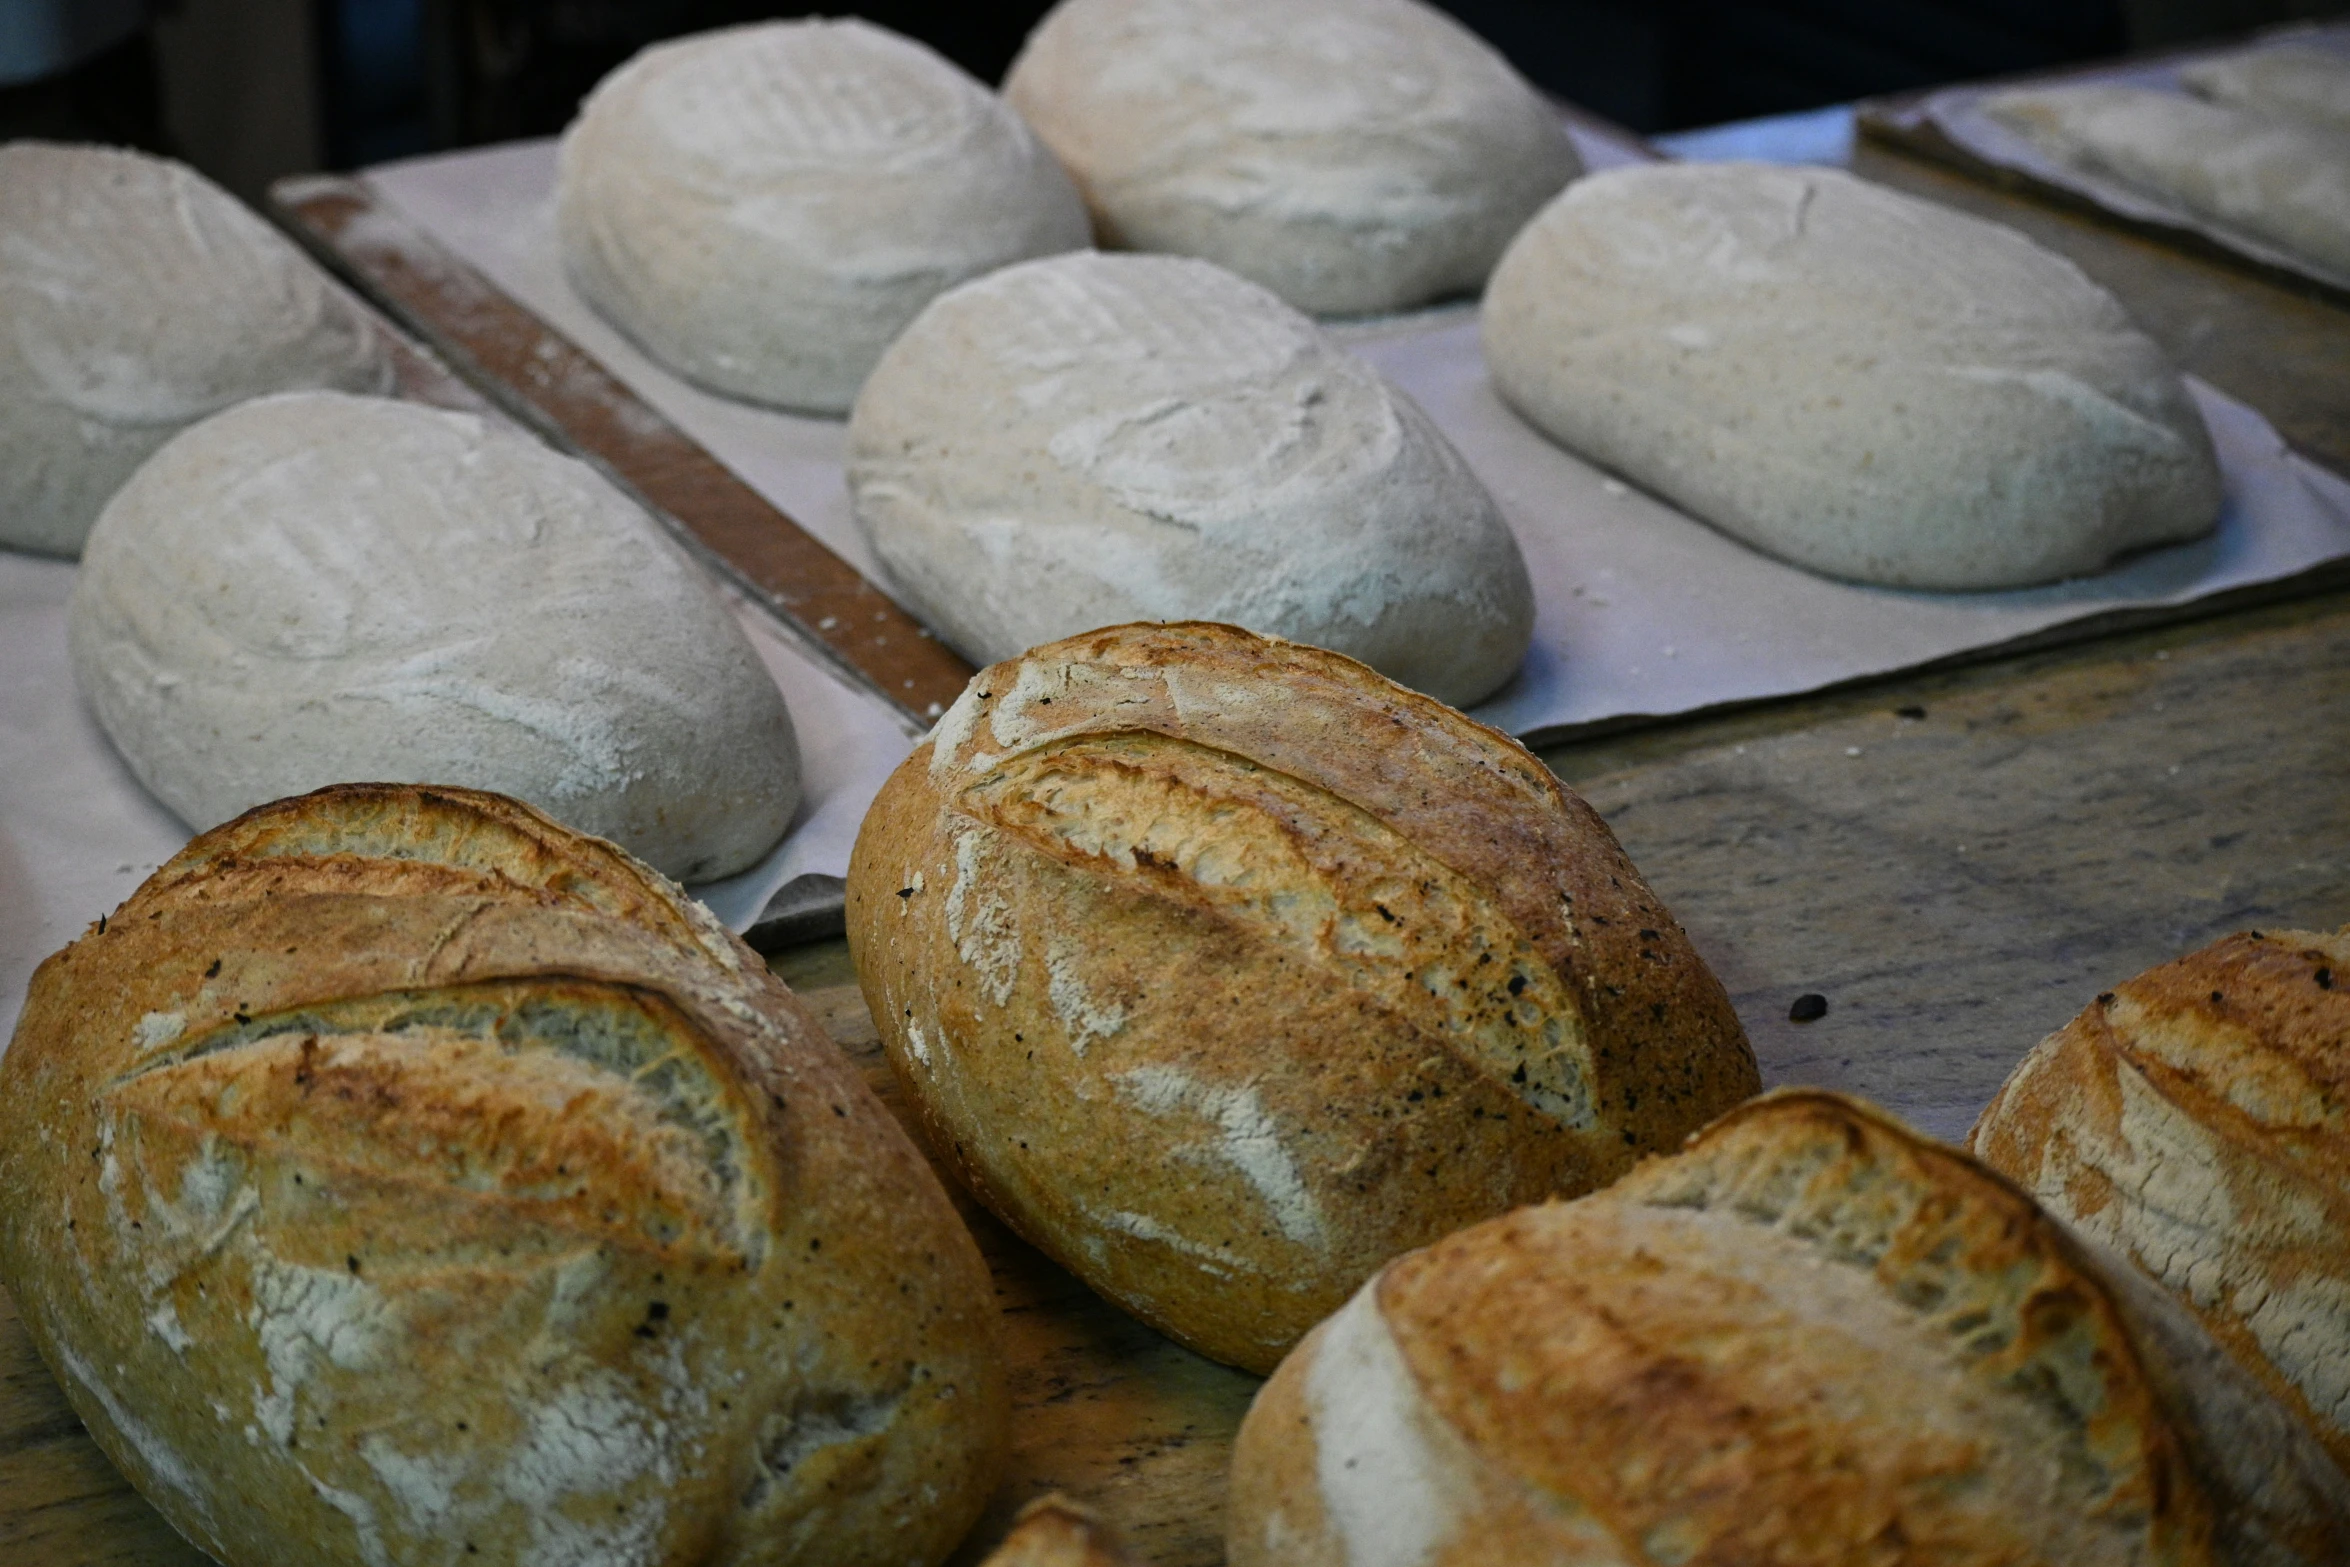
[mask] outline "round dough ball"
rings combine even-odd
[[[2128,551],[2195,538],[2212,529],[2223,498],[2210,438],[2177,372],[2113,297],[2068,262],[2013,231],[1827,170],[1723,164],[1627,167],[1577,183],[1528,226],[1497,268],[1484,305],[1484,353],[1499,392],[1544,433],[1761,550],[1828,575],[1902,588],[2009,589],[2097,571]]]
[[[180,429],[248,397],[306,386],[382,392],[392,374],[383,344],[367,319],[294,245],[201,175],[177,163],[123,150],[19,141],[0,146],[0,545],[74,557],[106,501],[142,462]]]
[[[1261,1372],[1396,1253],[1527,1201],[1599,1187],[1759,1089],[1754,1059],[1725,992],[1600,819],[1518,743],[1328,652],[1195,622],[1093,631],[984,670],[886,784],[862,824],[846,883],[847,940],[882,1042],[944,1161],[1003,1219],[1110,1299],[1204,1354]]]
[[[923,45],[863,22],[814,19],[720,30],[649,48],[598,84],[562,141],[557,203],[562,253],[571,282],[599,311],[675,372],[721,393],[811,413],[844,413],[881,351],[930,299],[949,287],[1013,261],[1080,247],[1089,241],[1081,200],[1054,159],[999,98]]]
[[[987,1266],[930,1168],[803,1004],[704,909],[640,864],[509,799],[467,790],[355,784],[273,804],[199,838],[34,976],[0,1080],[0,1279],[91,1436],[176,1529],[227,1567],[931,1567],[946,1557],[993,1492],[1007,1442],[1003,1354]]]
[[[1230,1567],[1635,1567],[2151,1567],[2324,1567],[2350,1560],[2350,1477],[2173,1302],[2126,1263],[2081,1242],[2000,1177],[1856,1100],[1799,1089],[1750,1102],[1597,1194],[1510,1213],[1395,1261],[1299,1346],[1257,1396],[1234,1444],[1227,1537]]]
[[[1103,244],[1200,256],[1224,265],[1310,312],[1359,313],[1400,309],[1480,286],[1513,234],[1581,168],[1557,114],[1489,46],[1436,9],[1404,0],[1063,0],[1037,28],[1006,79],[1005,95],[1079,180]]]
[[[69,648],[77,686],[142,783],[199,830],[267,801],[347,780],[461,784],[518,796],[579,830],[612,839],[680,881],[715,879],[754,864],[785,831],[799,800],[797,745],[781,695],[699,569],[641,509],[586,465],[472,415],[333,393],[295,393],[248,402],[182,434],[125,484],[94,527],[68,611]]]
[[[1456,706],[1483,699],[1512,675],[1532,638],[1533,592],[1516,542],[1484,487],[1427,417],[1402,393],[1269,293],[1207,263],[1169,257],[1081,253],[1012,267],[941,297],[890,347],[851,417],[849,477],[854,514],[904,599],[950,644],[981,665],[1092,627],[1141,620],[1207,618],[1334,649]]]

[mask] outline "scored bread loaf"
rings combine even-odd
[[[989,1275],[922,1158],[796,999],[709,914],[626,854],[502,797],[461,790],[352,784],[260,808],[197,839],[35,976],[0,1082],[0,1269],[38,1349],[101,1446],[177,1529],[230,1567],[494,1561],[625,1565],[935,1563],[954,1546],[992,1488],[1007,1416]]]
[[[2178,1296],[2243,1364],[2310,1424],[2338,1461],[2350,1470],[2350,934],[2279,931],[2236,934],[2117,986],[2025,1056],[1976,1123],[1970,1145],[1979,1156],[2032,1191],[2051,1212],[2140,1265]]]
[[[943,1159],[1015,1229],[1137,1316],[1213,1358],[1264,1370],[1387,1258],[1462,1225],[1547,1195],[1590,1190],[1757,1089],[1756,1065],[1723,990],[1593,811],[1517,743],[1338,655],[1207,623],[1111,627],[986,668],[882,790],[862,828],[847,878],[848,941],[883,1040]]]
[[[1752,1102],[1597,1195],[1513,1212],[1394,1262],[1306,1340],[1259,1393],[1235,1445],[1228,1542],[1232,1567],[1401,1567],[1575,1563],[1579,1567],[1846,1567],[1933,1563],[1991,1567],[2311,1567],[2350,1560],[2350,1477],[2173,1302],[2123,1263],[2089,1249],[1991,1170],[1859,1103],[1819,1091],[1790,1091]]]

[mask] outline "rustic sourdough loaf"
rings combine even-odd
[[[303,387],[388,391],[392,374],[384,343],[366,318],[293,243],[201,175],[177,162],[119,149],[17,140],[0,147],[0,447],[0,546],[74,557],[108,499],[145,459],[181,429],[246,398]]]
[[[701,908],[626,854],[498,796],[446,789],[351,785],[264,807],[195,840],[98,926],[40,967],[0,1080],[0,1269],[37,1347],[99,1443],[178,1529],[231,1567],[286,1563],[904,1564],[938,1562],[971,1523],[993,1483],[1007,1413],[989,1280],[975,1247],[922,1159],[794,997]]]
[[[1306,1340],[1258,1395],[1236,1443],[1227,1543],[1233,1567],[1515,1567],[1572,1562],[1579,1567],[1862,1567],[1929,1563],[1986,1567],[2311,1567],[2350,1559],[2350,1483],[2309,1436],[2169,1299],[2124,1264],[2080,1242],[1995,1173],[1858,1103],[1801,1090],[1756,1100],[1595,1196],[1520,1210],[1394,1262]]]
[[[1007,1222],[1128,1310],[1214,1358],[1265,1369],[1389,1256],[1540,1196],[1590,1190],[1757,1089],[1756,1066],[1722,989],[1595,814],[1515,742],[1332,653],[1207,623],[1112,627],[985,669],[881,792],[862,829],[847,879],[848,935],[867,1001],[939,1153]]]
[[[1005,95],[1078,180],[1104,245],[1196,255],[1230,268],[1305,310],[1334,314],[1393,310],[1480,286],[1512,234],[1580,168],[1559,116],[1493,49],[1434,6],[1406,0],[1065,0],[1040,22],[1005,80]]]
[[[2237,934],[2115,987],[2023,1059],[1978,1121],[1970,1144],[1979,1156],[2032,1191],[2050,1211],[2142,1266],[2189,1306],[2217,1339],[2315,1429],[2340,1463],[2350,1470],[2350,934],[2278,931]]]
[[[1482,310],[1483,345],[1497,391],[1533,424],[1572,451],[1615,470],[1744,542],[1814,572],[1889,586],[1946,590],[2009,588],[2099,571],[2125,552],[2198,537],[2214,527],[2223,497],[2211,440],[2179,374],[2113,296],[2068,261],[2011,230],[1835,171],[1731,163],[1653,165],[1612,170],[1578,182],[1526,226],[1497,267]]]

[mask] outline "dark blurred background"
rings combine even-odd
[[[741,0],[0,0],[0,133],[112,141],[176,152],[248,197],[283,172],[356,166],[424,152],[559,132],[594,81],[643,45],[665,36],[805,9]],[[1544,88],[1635,129],[1653,133],[1812,108],[1877,93],[2056,65],[2350,10],[2350,0],[1626,0],[1439,0]],[[997,81],[1048,0],[953,4],[865,0],[858,13],[927,42],[984,80]]]

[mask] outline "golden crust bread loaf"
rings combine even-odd
[[[2350,935],[2284,931],[2236,934],[2119,985],[2026,1055],[1977,1122],[1970,1144],[1978,1155],[2033,1192],[2051,1212],[2143,1267],[2183,1301],[2221,1343],[2309,1423],[2343,1467],[2350,1470]]]
[[[1548,1567],[1912,1567],[2313,1567],[2350,1560],[2350,1484],[2303,1429],[2162,1293],[2117,1260],[2094,1253],[1994,1172],[1858,1103],[1815,1090],[1758,1099],[1599,1194],[1513,1212],[1394,1262],[1301,1345],[1260,1392],[1236,1442],[1227,1546],[1233,1567]]]
[[[940,1154],[1007,1222],[1125,1308],[1211,1357],[1262,1371],[1392,1255],[1541,1196],[1594,1188],[1758,1088],[1755,1064],[1724,992],[1597,816],[1517,743],[1336,654],[1208,623],[1116,627],[1047,645],[983,671],[881,792],[863,826],[847,879],[848,935],[866,998]]]
[[[986,1558],[981,1567],[1128,1567],[1132,1561],[1115,1532],[1091,1510],[1056,1492],[1036,1499],[1022,1509],[1006,1539]]]
[[[268,805],[202,836],[36,974],[0,1079],[0,1268],[40,1352],[102,1447],[179,1530],[234,1567],[283,1563],[905,1564],[939,1561],[976,1517],[999,1466],[1007,1409],[990,1281],[975,1246],[922,1158],[792,994],[701,908],[626,854],[502,797],[454,789],[357,785]]]

